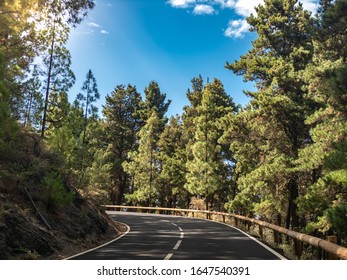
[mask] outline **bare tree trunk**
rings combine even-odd
[[[53,34],[51,46],[50,58],[48,76],[47,81],[47,85],[45,99],[45,103],[44,107],[43,118],[41,134],[41,138],[44,138],[46,122],[47,117],[48,103],[50,88],[51,77],[53,61],[54,46],[55,40],[55,21],[54,19],[53,30]]]

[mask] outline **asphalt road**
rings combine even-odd
[[[223,224],[205,220],[187,218],[183,217],[133,213],[125,212],[107,212],[112,218],[129,226],[129,232],[121,238],[107,245],[92,251],[74,257],[71,259],[86,260],[161,260],[165,259],[180,260],[274,260],[284,258],[269,248],[242,232],[232,227]]]

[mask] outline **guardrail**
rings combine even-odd
[[[197,214],[202,214],[206,215],[206,219],[212,219],[212,215],[220,216],[224,224],[226,222],[226,218],[233,218],[235,227],[240,227],[242,222],[244,227],[249,231],[252,224],[259,226],[259,236],[263,239],[263,229],[265,228],[273,231],[274,241],[276,245],[280,244],[282,240],[280,235],[282,234],[293,239],[294,241],[295,253],[300,258],[302,251],[302,243],[305,243],[320,249],[329,254],[327,259],[342,259],[347,260],[347,248],[338,245],[332,242],[336,242],[336,238],[332,237],[328,238],[328,241],[315,237],[285,228],[266,222],[251,218],[235,214],[221,212],[217,212],[205,210],[185,209],[172,208],[152,207],[129,206],[119,205],[103,205],[107,209],[113,209],[117,211],[126,210],[139,210],[154,211],[165,214],[164,212],[178,214],[187,213],[191,213],[193,218]]]

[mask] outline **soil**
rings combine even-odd
[[[115,222],[105,214],[102,208],[98,207],[90,199],[86,199],[74,186],[76,181],[69,173],[59,155],[47,149],[38,136],[21,130],[16,138],[1,144],[0,149],[0,260],[16,259],[62,259],[97,246],[115,238],[124,230],[124,226]],[[60,201],[66,192],[71,196],[68,202]],[[55,180],[50,174],[56,174],[61,180]],[[47,184],[47,178],[51,178],[51,183]],[[56,182],[61,185],[54,189]],[[52,202],[51,198],[60,199],[56,200]]]
[[[0,259],[63,259],[86,250],[96,247],[115,238],[125,230],[123,225],[113,221],[104,213],[91,203],[81,197],[75,198],[73,204],[68,207],[61,207],[53,212],[47,211],[37,196],[35,199],[35,193],[32,195],[36,208],[32,204],[25,193],[18,190],[12,189],[11,194],[7,194],[7,199],[5,193],[0,193]]]

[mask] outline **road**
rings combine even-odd
[[[84,260],[168,260],[268,260],[284,259],[283,257],[258,241],[242,232],[230,226],[223,224],[206,220],[194,219],[183,217],[158,215],[154,214],[144,214],[124,212],[111,212],[107,212],[112,218],[129,226],[129,232],[122,237],[107,245],[89,252],[74,257],[71,259]]]

